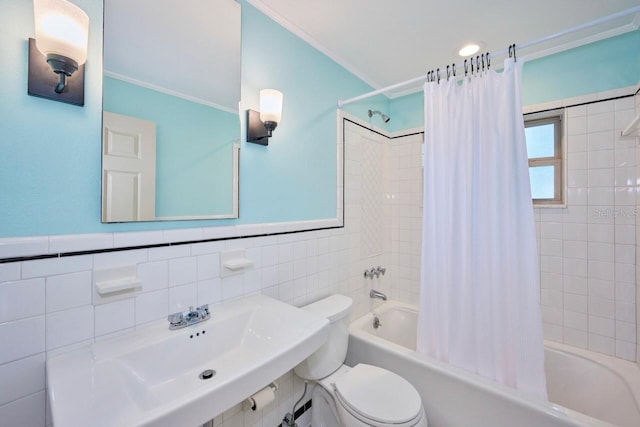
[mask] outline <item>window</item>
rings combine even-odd
[[[558,205],[564,203],[563,179],[563,156],[564,152],[562,144],[562,125],[563,111],[554,111],[552,112],[536,114],[531,117],[525,117],[525,133],[528,157],[532,198],[535,205]]]

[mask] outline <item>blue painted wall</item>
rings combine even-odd
[[[634,85],[640,81],[640,30],[627,33],[525,63],[523,74],[523,105],[531,105]],[[422,92],[390,100],[390,114],[394,117],[392,130],[401,130],[424,125]]]
[[[336,100],[352,97],[371,90],[369,86],[321,53],[271,20],[246,2],[242,0],[242,90],[243,108],[258,108],[259,89],[270,87],[280,89],[285,94],[283,119],[268,147],[241,142],[240,220],[105,224],[100,223],[101,183],[102,33],[102,2],[94,0],[73,0],[91,17],[89,55],[86,66],[85,103],[83,108],[31,97],[26,94],[27,58],[27,38],[34,35],[32,2],[22,0],[3,0],[0,18],[0,53],[5,60],[2,68],[7,83],[1,88],[0,120],[0,237],[141,230],[314,219],[334,217],[336,208]],[[352,105],[347,111],[366,119],[366,110]],[[376,105],[386,111],[387,101],[374,100],[366,105]]]
[[[233,144],[240,141],[240,125],[238,115],[169,95],[116,79],[105,77],[103,89],[103,110],[151,121],[156,124],[156,206],[155,213],[157,217],[198,215],[233,214],[233,173],[232,169]]]

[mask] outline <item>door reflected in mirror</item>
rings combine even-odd
[[[185,2],[174,0],[104,0],[103,158],[102,167],[102,222],[112,222],[238,218],[238,179],[240,126],[238,111],[240,91],[240,6],[235,0],[196,0]]]

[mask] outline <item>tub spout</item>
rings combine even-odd
[[[370,292],[370,298],[378,298],[383,300],[384,301],[388,300],[387,299],[387,296],[383,293],[372,289]]]

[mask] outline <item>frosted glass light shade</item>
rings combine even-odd
[[[87,57],[88,35],[89,17],[82,9],[66,0],[34,0],[35,34],[37,49],[45,55],[52,54],[61,55],[72,59],[80,65],[85,64]]]
[[[264,89],[260,91],[260,120],[263,122],[271,122],[280,123],[282,115],[283,96],[282,92],[271,89]]]

